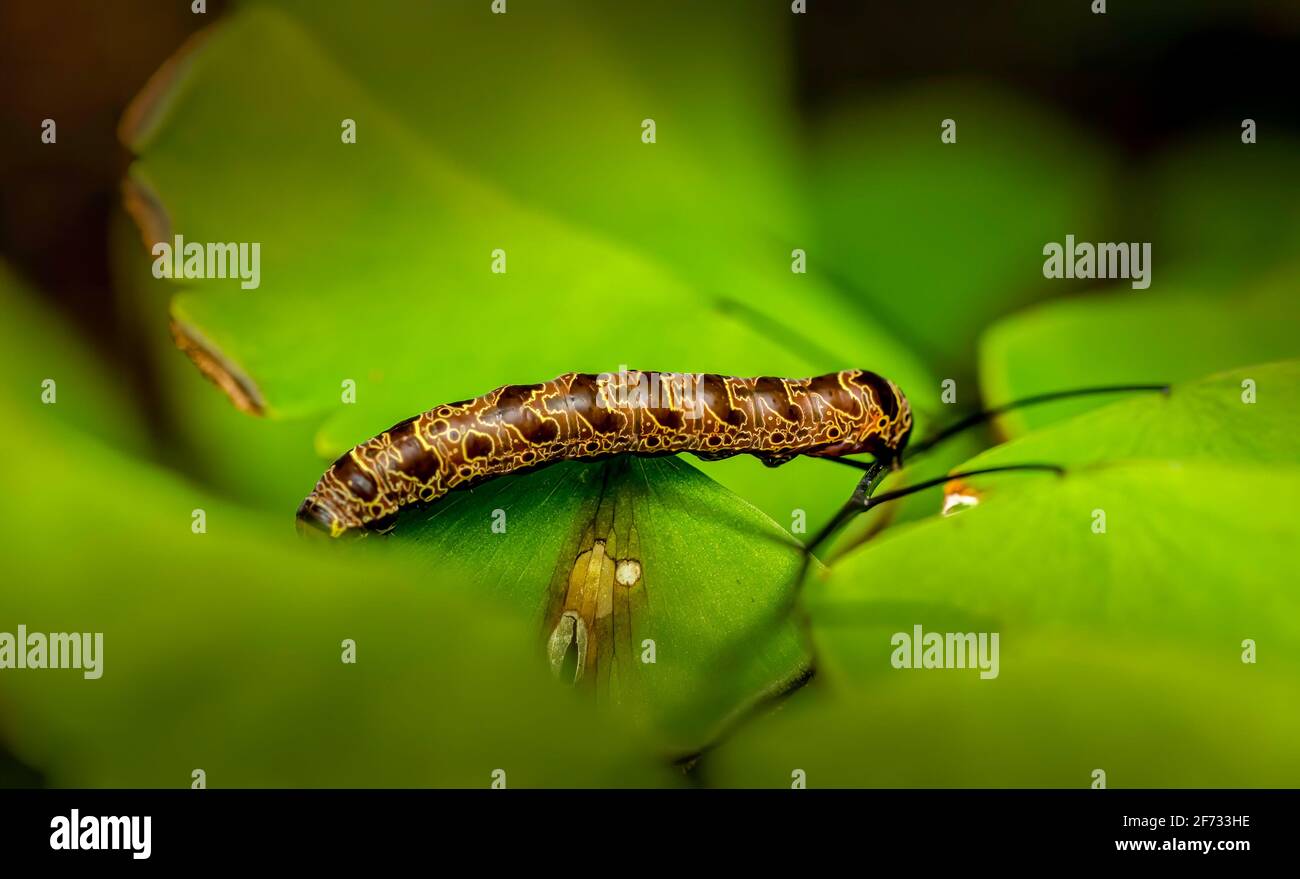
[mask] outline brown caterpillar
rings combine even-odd
[[[869,452],[884,462],[896,459],[911,435],[912,415],[906,398],[892,382],[872,372],[853,369],[806,379],[626,371],[597,375],[570,372],[546,382],[529,385],[507,385],[474,399],[441,405],[399,423],[340,457],[325,473],[297,511],[299,530],[318,529],[332,537],[386,527],[402,507],[433,501],[455,489],[564,460],[593,460],[621,454],[658,455],[688,452],[708,461],[748,453],[774,467],[800,455],[830,458]]]

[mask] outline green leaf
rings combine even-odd
[[[1041,109],[1003,93],[956,81],[914,87],[832,111],[815,132],[811,172],[820,246],[813,261],[824,258],[880,320],[911,342],[950,377],[967,368],[977,333],[991,319],[1053,291],[1041,276],[1043,245],[1072,233],[1083,236],[1101,228],[1109,197],[1108,167],[1100,150],[1087,137]],[[941,120],[955,120],[957,143],[941,143]]]
[[[77,670],[9,669],[0,674],[5,739],[11,751],[55,786],[182,787],[202,768],[211,787],[489,786],[495,769],[504,769],[509,786],[661,785],[674,781],[642,737],[549,682],[529,647],[530,628],[489,605],[429,584],[460,577],[452,567],[433,573],[368,554],[353,558],[312,553],[293,536],[158,470],[104,448],[40,416],[6,411],[30,442],[26,466],[11,474],[10,487],[24,504],[0,509],[0,526],[24,551],[6,556],[0,611],[5,631],[103,633],[102,677],[88,680]],[[192,533],[192,509],[205,510],[207,533]],[[356,641],[356,663],[342,662],[344,638]]]
[[[559,0],[518,6],[505,15],[487,15],[473,5],[397,0],[362,10],[347,5],[277,0],[273,7],[289,14],[325,52],[366,89],[368,104],[398,119],[423,141],[473,175],[491,181],[522,202],[544,206],[552,215],[657,256],[692,279],[734,286],[736,270],[769,249],[787,277],[790,247],[799,246],[806,223],[797,195],[799,161],[791,141],[795,121],[790,92],[789,14],[775,6],[757,7],[742,0],[716,0],[706,6],[687,0],[665,0],[649,8],[626,4],[594,14],[583,0]],[[656,143],[642,143],[642,120],[656,121]],[[728,291],[734,296],[749,296],[746,283]],[[451,83],[456,88],[429,88],[429,83]],[[709,247],[699,246],[707,229]]]
[[[1300,662],[1299,528],[1289,510],[1300,485],[1296,362],[1241,369],[1090,412],[980,455],[960,469],[1044,460],[1068,465],[1067,475],[993,474],[965,480],[984,499],[971,510],[898,528],[840,561],[804,596],[818,653],[819,685],[779,718],[765,719],[710,755],[703,771],[723,785],[785,786],[794,768],[804,770],[811,786],[1086,786],[1101,768],[1109,786],[1246,786],[1296,783],[1300,768],[1292,743],[1300,722],[1293,693]],[[967,655],[957,668],[919,669],[902,660],[925,633],[998,636],[997,661],[983,666]],[[1244,403],[1241,382],[1249,375],[1269,394]]]
[[[471,492],[455,493],[426,511],[403,518],[393,536],[436,569],[452,560],[476,574],[474,589],[528,610],[536,631],[534,653],[543,657],[551,640],[576,625],[563,617],[567,610],[578,614],[585,660],[575,685],[601,702],[618,704],[654,731],[672,753],[693,753],[711,741],[734,719],[760,701],[787,688],[807,671],[807,651],[796,623],[788,617],[802,560],[798,544],[763,515],[678,459],[620,459],[600,464],[566,463],[526,475],[499,479]],[[557,676],[564,664],[554,661]]]
[[[1300,600],[1294,586],[1300,571],[1294,552],[1300,532],[1288,510],[1300,484],[1300,468],[1197,463],[1096,466],[1063,477],[1020,476],[973,510],[900,528],[834,566],[827,581],[813,584],[806,599],[818,652],[820,693],[803,695],[783,716],[758,723],[712,754],[702,770],[717,784],[788,786],[792,769],[803,768],[812,786],[1087,786],[1094,768],[1106,770],[1109,786],[1240,786],[1294,784],[1300,777],[1293,741],[1300,724],[1293,684],[1300,665]],[[984,680],[978,667],[919,670],[894,666],[899,633],[915,637],[915,625],[925,633],[997,633],[1000,646],[996,676]],[[1242,662],[1246,638],[1257,644],[1258,663]],[[1106,532],[1093,531],[1096,509],[1106,512]]]
[[[1300,465],[1300,361],[1287,361],[1235,369],[1215,376],[1174,386],[1169,394],[1147,393],[1077,416],[996,447],[961,465],[964,470],[1028,462],[1043,462],[1072,467],[1133,458],[1290,465]]]
[[[383,45],[379,25],[360,12],[300,12],[310,27],[277,10],[258,6],[235,13],[175,65],[172,78],[151,86],[124,128],[140,158],[131,169],[149,238],[260,242],[261,287],[242,291],[235,280],[188,280],[171,305],[172,318],[221,371],[271,417],[326,416],[316,449],[327,458],[421,410],[509,383],[543,380],[568,371],[605,372],[628,367],[738,374],[814,375],[860,363],[920,393],[937,386],[905,347],[813,276],[791,273],[788,245],[750,230],[734,247],[706,222],[684,222],[689,208],[669,198],[677,222],[631,209],[617,198],[605,204],[603,221],[572,203],[562,209],[582,224],[532,208],[519,168],[475,167],[493,176],[489,185],[463,166],[466,134],[451,135],[437,104],[383,89],[393,71],[339,43],[338,33],[357,31],[368,45]],[[619,138],[628,147],[607,154],[620,179],[634,181],[644,199],[664,198],[664,181],[699,159],[667,136],[653,145],[640,143],[640,110],[625,128],[601,132],[600,143]],[[558,122],[536,108],[505,147],[530,174],[547,176]],[[839,504],[847,491],[831,468],[802,468],[804,472],[774,477],[783,488],[800,487],[798,503],[815,523]],[[728,468],[720,478],[782,522],[793,506],[760,470]],[[523,54],[509,62],[512,101],[540,109],[536,89],[577,89],[562,69],[556,82],[536,75]],[[402,41],[417,33],[445,34],[438,16],[462,14],[428,7],[400,25]],[[770,213],[720,192],[692,200],[691,217],[716,200],[724,215]],[[673,104],[693,98],[692,120],[714,105],[682,83],[672,91]],[[694,251],[724,254],[680,266],[676,259],[688,238]],[[502,32],[502,64],[522,36],[507,22]],[[357,143],[340,143],[341,119],[358,121]],[[591,70],[578,77],[582,83],[623,82]],[[506,251],[506,274],[490,271],[496,248]],[[356,385],[356,404],[342,403],[343,382]],[[673,246],[655,236],[666,223],[679,241]],[[590,99],[640,103],[602,90]],[[612,218],[639,218],[634,228],[611,227]],[[586,44],[585,24],[570,37]],[[618,32],[636,34],[633,18]],[[574,190],[603,192],[586,182]]]
[[[834,567],[828,580],[810,589],[807,598],[821,660],[851,670],[849,680],[890,673],[888,639],[861,637],[857,622],[901,632],[917,622],[931,623],[929,611],[966,624],[978,620],[1011,636],[1011,630],[1036,631],[1048,626],[1139,644],[1168,642],[1205,651],[1226,663],[1238,662],[1240,640],[1249,637],[1268,642],[1275,661],[1300,661],[1300,599],[1292,585],[1300,567],[1293,550],[1300,528],[1286,512],[1300,483],[1300,467],[1170,461],[1084,466],[1059,477],[1048,474],[1001,474],[970,480],[993,491],[975,509],[901,528]],[[1105,511],[1105,533],[1094,531],[1095,511]]]
[[[141,249],[138,231],[120,214],[111,229],[110,247],[123,334],[128,337],[130,346],[147,365],[157,400],[153,418],[157,439],[157,462],[238,503],[282,518],[293,509],[320,476],[321,464],[312,449],[320,418],[272,419],[257,418],[232,406],[177,348],[169,329],[168,306],[173,290],[150,275],[151,256]]]
[[[801,770],[809,788],[888,787],[1089,788],[1100,768],[1110,788],[1217,787],[1288,787],[1300,783],[1300,757],[1294,745],[1300,726],[1296,711],[1278,709],[1295,703],[1294,670],[1240,664],[1232,667],[1181,651],[1139,646],[1124,650],[1084,638],[1030,637],[1002,640],[1000,678],[982,681],[973,670],[923,671],[887,669],[867,692],[802,690],[782,711],[761,718],[703,759],[699,772],[719,787],[790,787],[794,770]]]
[[[58,403],[42,406],[26,381],[0,386],[0,420],[23,441],[22,466],[10,468],[6,486],[15,502],[0,506],[0,528],[17,551],[6,553],[0,573],[0,632],[102,633],[100,677],[87,679],[80,669],[0,669],[3,747],[54,787],[186,787],[195,768],[204,770],[210,787],[488,786],[501,768],[510,786],[668,785],[676,779],[646,738],[550,682],[529,646],[532,628],[493,605],[433,584],[467,579],[449,564],[436,572],[372,553],[321,555],[301,543],[284,517],[262,518],[80,429],[77,420],[109,402],[112,385],[88,367],[90,361],[25,299],[9,276],[0,276],[0,297],[13,306],[5,330],[25,345],[5,348],[8,375],[53,365],[60,380]],[[356,641],[356,663],[343,663],[343,639]],[[205,528],[195,532],[195,511],[203,511]]]
[[[0,323],[0,350],[4,357],[4,382],[0,387],[0,402],[54,419],[76,429],[92,433],[119,448],[139,451],[148,446],[138,412],[129,393],[127,376],[110,374],[105,363],[53,315],[41,306],[4,261],[0,261],[0,304],[7,319]]]
[[[483,131],[451,133],[465,112],[392,85],[385,33],[445,35],[449,11],[424,9],[408,20],[300,6],[295,16],[258,5],[232,15],[176,67],[173,82],[151,88],[125,128],[140,158],[131,171],[147,229],[167,228],[192,240],[250,240],[262,245],[261,287],[245,292],[232,281],[187,281],[170,310],[181,330],[254,405],[277,420],[325,415],[316,450],[328,457],[435,403],[477,395],[501,384],[542,379],[567,371],[604,372],[627,366],[745,374],[810,375],[842,368],[859,357],[906,386],[935,387],[905,349],[814,278],[790,272],[790,249],[761,220],[789,212],[760,206],[761,186],[739,201],[713,192],[708,213],[687,183],[711,177],[714,161],[674,136],[712,105],[683,80],[644,112],[645,90],[593,71],[538,78],[529,61],[552,44],[505,24],[490,77],[519,86],[504,99],[522,107],[522,134],[483,150]],[[740,712],[799,677],[805,650],[779,614],[797,573],[797,545],[758,511],[682,464],[659,462],[608,480],[611,493],[644,523],[642,560],[653,613],[638,615],[622,658],[635,663],[613,691],[674,752],[700,749]],[[491,511],[451,500],[436,506],[428,531],[457,542],[423,560],[435,572],[463,550],[476,561],[469,589],[486,589],[528,615],[542,635],[526,639],[540,661],[558,620],[549,603],[553,578],[590,546],[578,548],[599,485],[575,482],[554,494],[550,473],[516,483],[537,511],[485,560],[463,545],[481,540]],[[752,463],[717,470],[722,483],[794,528],[796,508],[814,529],[849,495],[855,480],[838,468],[805,461],[780,474]],[[554,183],[557,129],[574,108],[538,99],[539,88],[593,100],[582,133],[559,136],[612,146],[592,175],[619,177],[637,190],[573,187],[603,200],[557,199],[554,214],[532,208]],[[641,144],[639,119],[657,113],[665,143]],[[681,260],[705,235],[722,258]],[[546,25],[585,34],[586,16],[558,16]],[[648,671],[639,667],[640,644],[653,638],[660,657]],[[341,144],[338,127],[344,118],[358,120],[357,143]],[[642,30],[629,19],[610,39],[635,43]],[[271,186],[281,195],[254,215],[245,209]],[[498,246],[506,251],[506,273],[490,270]],[[479,499],[516,484],[508,480],[475,493]],[[340,390],[355,383],[356,403],[346,405]],[[615,103],[629,113],[628,126],[616,126]],[[656,210],[628,210],[639,198]],[[671,220],[690,212],[694,225]],[[682,507],[701,511],[683,521]]]
[[[1296,274],[1284,272],[1238,292],[1230,299],[1218,294],[1183,291],[1164,293],[1133,291],[1055,303],[1025,311],[992,327],[981,340],[980,363],[981,386],[987,403],[996,404],[1040,393],[1110,384],[1178,382],[1245,365],[1300,356],[1300,314],[1294,307]],[[1114,401],[1113,397],[1100,396],[1063,401],[1019,410],[998,419],[1003,434],[1011,436]]]

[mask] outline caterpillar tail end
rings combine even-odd
[[[347,530],[337,518],[313,498],[309,496],[298,508],[296,516],[296,525],[299,536],[310,539],[330,539],[339,537]]]

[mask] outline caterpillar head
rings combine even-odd
[[[841,386],[852,389],[864,409],[863,417],[858,419],[854,433],[843,441],[828,446],[815,453],[823,458],[867,453],[883,463],[901,463],[902,454],[910,437],[913,423],[910,406],[905,396],[893,382],[875,373],[864,370],[849,370],[840,374]]]

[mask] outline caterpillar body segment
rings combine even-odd
[[[321,531],[332,537],[381,529],[404,507],[431,502],[452,491],[497,477],[566,460],[594,460],[622,454],[658,455],[688,452],[709,460],[751,453],[774,467],[802,454],[827,458],[869,452],[881,460],[894,460],[906,445],[913,424],[906,396],[891,382],[872,372],[853,369],[811,378],[793,379],[631,371],[601,374],[567,373],[544,383],[503,386],[474,399],[441,405],[401,422],[344,454],[328,469],[298,510],[299,531]]]

